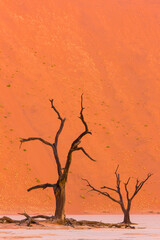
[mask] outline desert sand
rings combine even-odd
[[[61,115],[67,119],[59,143],[59,153],[62,167],[65,163],[67,152],[73,139],[82,131],[83,127],[78,117],[80,109],[80,94],[84,92],[84,115],[92,134],[83,140],[82,145],[86,150],[98,162],[92,162],[79,152],[74,154],[67,185],[66,210],[67,214],[100,213],[106,212],[115,213],[120,212],[119,207],[108,199],[93,193],[88,193],[85,184],[80,178],[86,178],[97,187],[105,185],[114,186],[115,181],[114,171],[119,163],[122,182],[131,176],[133,183],[137,177],[144,179],[149,171],[154,174],[134,200],[132,212],[141,213],[160,210],[160,190],[159,160],[160,146],[159,142],[160,134],[160,110],[159,106],[160,98],[160,74],[159,70],[160,58],[160,16],[159,12],[160,2],[155,0],[121,1],[91,0],[55,0],[51,1],[33,0],[18,0],[14,1],[0,0],[0,7],[0,163],[0,214],[23,212],[53,214],[55,205],[52,190],[38,190],[28,193],[26,189],[38,183],[56,182],[57,176],[56,167],[51,150],[39,142],[27,143],[19,149],[19,137],[41,137],[49,141],[53,141],[59,125],[57,117],[50,107],[49,98],[54,98],[54,102]]]

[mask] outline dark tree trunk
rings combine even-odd
[[[56,219],[63,221],[64,221],[65,217],[65,183],[60,182],[56,185],[58,186],[54,189],[55,198],[56,200],[56,204],[55,215]]]
[[[130,218],[129,210],[126,210],[122,213],[124,213],[124,218],[123,223],[128,224],[130,224],[131,223]]]

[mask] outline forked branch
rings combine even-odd
[[[131,198],[129,199],[132,200],[134,198],[143,186],[144,184],[153,174],[149,173],[148,174],[147,176],[143,181],[139,182],[138,178],[135,186],[135,190]]]
[[[83,113],[84,108],[83,105],[83,93],[81,96],[81,105],[80,118],[85,128],[85,129],[72,143],[67,156],[67,159],[63,174],[63,177],[66,178],[67,178],[68,173],[72,158],[72,153],[75,151],[81,150],[87,157],[93,161],[95,161],[94,159],[90,157],[88,153],[83,149],[85,148],[79,147],[80,142],[81,144],[81,140],[85,135],[89,134],[93,134],[88,130],[88,126],[84,118]]]
[[[58,117],[59,120],[60,118],[61,122],[63,120],[61,116],[60,115],[60,114],[53,104],[53,99],[49,99],[49,100],[51,103],[51,108],[53,108],[53,110],[57,113]]]
[[[85,128],[85,132],[84,130],[73,142],[71,146],[72,149],[75,150],[77,149],[74,149],[76,145],[80,143],[82,138],[87,134],[93,134],[88,130],[88,126],[85,120],[84,121],[83,110],[84,110],[83,103],[83,93],[81,96],[81,105],[80,118]]]

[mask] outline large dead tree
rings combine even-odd
[[[54,156],[57,167],[58,178],[57,182],[53,184],[47,183],[34,186],[28,189],[28,191],[41,188],[41,189],[45,189],[50,187],[53,188],[56,201],[55,218],[63,221],[65,218],[65,186],[67,181],[69,169],[71,164],[72,158],[72,154],[76,151],[82,151],[90,160],[95,161],[94,159],[90,157],[83,147],[79,146],[81,142],[82,138],[88,134],[92,134],[88,129],[88,127],[83,115],[83,109],[84,111],[83,102],[83,93],[81,96],[81,102],[80,119],[82,123],[84,126],[84,131],[73,141],[69,150],[64,168],[61,167],[61,163],[59,158],[58,149],[58,143],[59,137],[63,129],[64,125],[66,119],[61,117],[60,113],[59,112],[56,108],[53,103],[53,99],[50,100],[51,106],[51,107],[55,112],[57,114],[58,118],[60,121],[60,125],[55,137],[54,143],[49,142],[39,137],[30,137],[26,139],[22,139],[20,140],[21,144],[27,142],[37,140],[41,142],[51,148],[53,152],[53,156]]]
[[[121,184],[120,175],[118,172],[118,170],[119,166],[118,166],[115,172],[116,180],[116,188],[109,187],[105,186],[101,187],[101,189],[106,189],[117,194],[118,195],[118,199],[113,196],[112,196],[106,191],[104,192],[92,186],[87,179],[82,179],[87,182],[87,186],[91,188],[90,192],[91,191],[94,191],[107,197],[113,201],[119,204],[123,212],[124,216],[124,218],[123,223],[128,224],[132,223],[131,222],[130,219],[130,215],[131,203],[134,198],[141,189],[146,181],[153,175],[150,172],[147,176],[143,181],[139,181],[137,178],[134,191],[132,194],[129,194],[128,187],[128,185],[130,181],[130,176],[128,179],[126,183],[124,183],[124,186],[126,194],[126,206],[124,200],[124,196],[122,195]]]

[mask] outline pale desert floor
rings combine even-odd
[[[85,240],[89,239],[98,240],[119,240],[119,239],[123,240],[127,239],[131,240],[134,239],[139,240],[156,239],[160,239],[160,215],[132,215],[132,221],[138,223],[135,225],[136,229],[113,229],[115,228],[109,229],[76,229],[69,227],[53,226],[32,228],[32,227],[26,228],[28,227],[18,227],[18,228],[14,225],[10,224],[0,225],[0,239],[30,239],[38,240],[42,239],[47,240],[69,240],[73,239],[78,240]],[[123,219],[121,215],[73,215],[67,217],[73,217],[77,219],[82,219],[102,221],[106,222],[115,223],[119,222]],[[18,218],[15,215],[14,218]]]

